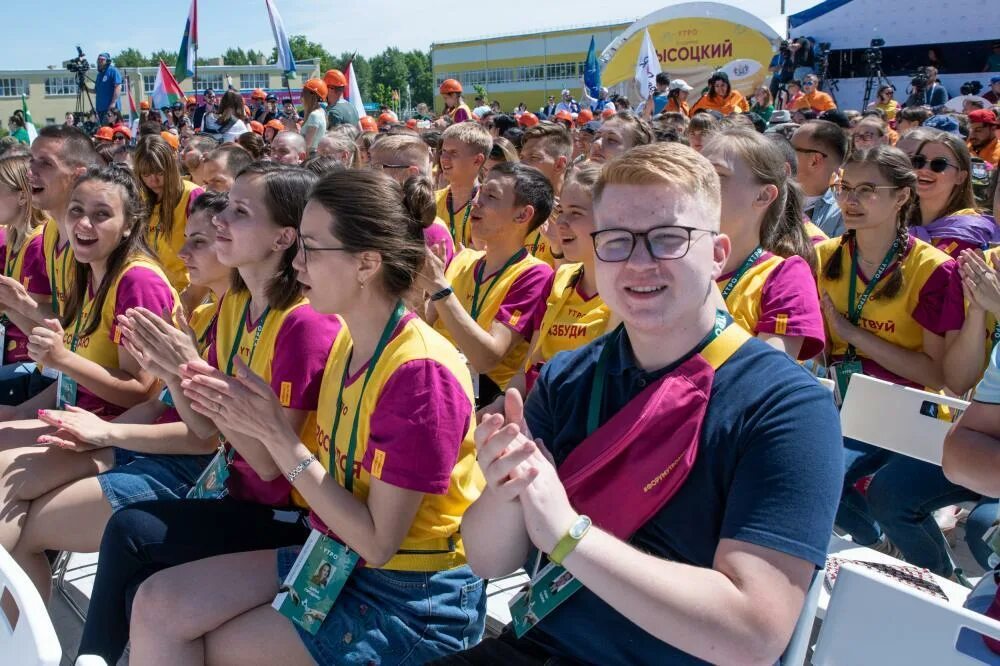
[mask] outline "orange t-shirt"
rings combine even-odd
[[[734,90],[726,98],[713,98],[707,94],[703,95],[694,105],[691,109],[691,114],[701,109],[715,110],[725,116],[735,113],[744,113],[749,111],[749,104],[745,97],[739,92]]]
[[[811,93],[804,94],[793,105],[793,110],[805,110],[812,109],[821,112],[838,108],[830,95],[821,91],[815,91]]]

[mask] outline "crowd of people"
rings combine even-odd
[[[3,348],[0,382],[0,540],[45,597],[51,592],[51,551],[101,552],[79,652],[116,663],[129,642],[134,664],[262,663],[611,664],[775,663],[788,643],[815,571],[823,569],[833,526],[858,543],[959,580],[937,518],[973,501],[964,534],[984,571],[995,561],[983,536],[997,518],[1000,278],[997,110],[894,107],[885,92],[869,110],[842,110],[808,73],[791,108],[775,108],[767,87],[746,99],[719,73],[691,104],[692,86],[663,74],[641,110],[601,92],[582,108],[567,92],[542,113],[466,104],[459,80],[440,85],[446,108],[400,121],[390,112],[361,117],[344,98],[345,77],[332,70],[303,84],[301,111],[260,90],[249,109],[235,90],[186,100],[164,117],[147,110],[134,128],[113,117],[91,137],[69,124],[42,128],[29,147],[5,142],[0,158]],[[974,400],[952,431],[943,469],[841,436],[837,408],[856,373]],[[497,637],[484,637],[487,580],[525,568],[533,583],[512,605],[513,622]],[[834,396],[816,377],[834,380]]]

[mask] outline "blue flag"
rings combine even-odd
[[[584,64],[584,83],[587,88],[589,95],[594,98],[598,98],[601,85],[601,75],[600,66],[596,52],[596,45],[594,36],[592,36],[586,60]]]

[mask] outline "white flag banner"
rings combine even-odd
[[[655,83],[656,75],[662,71],[647,28],[644,32],[643,41],[640,47],[634,75],[635,80],[643,99],[654,93],[656,88]]]

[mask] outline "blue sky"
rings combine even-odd
[[[560,0],[545,3],[534,0],[506,0],[501,3],[434,0],[275,0],[289,34],[304,34],[334,53],[351,50],[370,56],[389,46],[428,49],[431,43],[483,36],[633,19],[675,2],[668,0],[633,0],[629,3],[617,3],[606,0]],[[131,45],[146,53],[163,48],[178,49],[190,0],[162,2],[102,3],[96,5],[75,0],[47,0],[43,13],[31,13],[5,34],[0,69],[39,69],[60,63],[75,55],[75,44],[80,43],[92,63],[100,51],[117,52]],[[218,56],[229,46],[271,51],[273,42],[263,0],[199,0],[200,57]],[[737,5],[773,24],[780,20],[780,0],[730,0],[726,3]],[[788,12],[795,12],[816,4],[816,0],[787,0]]]

